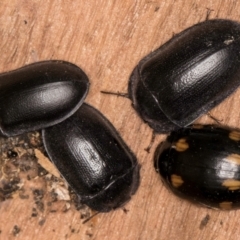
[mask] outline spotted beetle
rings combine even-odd
[[[226,210],[240,208],[240,130],[227,128],[222,128],[212,125],[195,125],[174,131],[168,136],[166,141],[160,144],[155,152],[154,161],[155,168],[160,175],[164,183],[172,192],[178,196],[191,201],[197,203],[213,208],[218,208]]]

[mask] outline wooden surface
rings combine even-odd
[[[173,35],[194,24],[206,19],[207,9],[212,10],[209,18],[227,18],[240,21],[240,2],[235,0],[222,1],[190,0],[120,1],[86,0],[88,1],[52,0],[41,1],[37,0],[0,0],[0,72],[8,71],[39,60],[60,59],[70,61],[81,67],[89,77],[91,82],[90,91],[86,101],[100,110],[113,124],[137,157],[142,166],[141,171],[141,184],[136,194],[125,207],[127,211],[121,209],[105,214],[100,214],[85,224],[82,224],[79,211],[72,207],[67,211],[51,211],[45,210],[39,217],[31,218],[32,210],[35,204],[33,198],[25,199],[15,197],[0,203],[0,239],[15,239],[34,240],[39,239],[52,240],[71,239],[122,240],[151,239],[198,240],[202,239],[209,240],[236,240],[240,238],[240,229],[239,225],[240,211],[218,211],[195,206],[172,195],[162,184],[153,167],[153,154],[157,144],[166,136],[158,135],[149,155],[144,149],[150,141],[152,131],[137,115],[128,99],[101,94],[99,90],[104,90],[126,92],[130,73],[141,58],[168,40]],[[212,115],[230,126],[240,127],[240,107],[239,98],[240,90],[212,111]],[[33,188],[38,184],[44,184],[36,180],[28,182],[26,191]],[[198,121],[204,123],[210,123],[211,119],[204,116]],[[61,209],[61,204],[55,208]]]

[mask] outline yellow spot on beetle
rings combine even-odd
[[[236,131],[231,131],[229,134],[229,138],[235,141],[240,141],[240,132]]]
[[[188,149],[189,148],[189,144],[187,142],[185,138],[180,138],[182,139],[179,139],[176,143],[175,147],[176,151],[182,152]]]
[[[232,202],[226,202],[228,201],[219,203],[219,207],[224,210],[228,210],[232,209]]]
[[[229,179],[227,180],[225,180],[222,184],[222,186],[229,188],[228,189],[233,191],[236,190],[240,189],[240,182],[239,180]]]
[[[181,186],[184,182],[182,178],[181,177],[181,176],[173,174],[171,176],[171,181],[173,186],[176,187],[176,188]]]
[[[229,155],[225,158],[225,159],[229,161],[234,162],[236,164],[240,165],[240,155],[238,154],[231,154]]]

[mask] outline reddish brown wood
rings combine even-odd
[[[89,76],[91,83],[90,92],[86,101],[96,107],[112,122],[123,138],[137,156],[142,166],[141,171],[141,184],[137,193],[126,206],[127,214],[122,209],[106,214],[99,214],[83,226],[79,212],[72,207],[67,213],[60,210],[64,207],[60,201],[55,207],[57,211],[52,213],[48,207],[38,218],[31,218],[32,209],[34,202],[32,198],[22,200],[17,196],[11,199],[0,203],[0,239],[15,239],[12,233],[14,225],[19,226],[21,230],[16,239],[47,239],[54,240],[65,239],[128,240],[145,239],[157,240],[161,239],[198,240],[202,239],[235,240],[239,239],[240,233],[239,223],[240,211],[218,211],[195,206],[179,199],[166,190],[153,168],[153,152],[157,145],[166,136],[158,135],[150,154],[144,151],[151,138],[151,129],[143,123],[132,108],[129,99],[100,94],[100,90],[104,90],[126,92],[130,73],[141,58],[165,42],[173,35],[194,24],[206,19],[207,9],[213,9],[209,18],[227,18],[240,21],[240,2],[235,0],[223,1],[192,0],[120,1],[98,1],[90,0],[86,1],[30,0],[2,0],[0,4],[0,49],[1,53],[0,72],[11,70],[27,64],[42,60],[55,59],[63,59],[79,65]],[[210,113],[226,124],[236,127],[240,127],[240,90]],[[38,185],[45,186],[41,179],[29,182],[26,186],[30,190]],[[212,121],[204,115],[200,121],[204,123]],[[206,219],[207,215],[211,216],[207,223]],[[40,222],[44,217],[45,223]]]

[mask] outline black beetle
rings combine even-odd
[[[214,107],[236,90],[240,83],[240,23],[228,20],[219,19],[202,22],[191,27],[176,35],[162,46],[142,59],[132,72],[130,79],[128,93],[134,107],[143,120],[147,122],[156,132],[165,133],[191,124],[194,120]]]
[[[54,60],[56,61],[45,61],[32,64],[26,66],[13,71],[0,74],[0,134],[7,136],[11,136],[20,134],[24,132],[41,129],[58,123],[64,120],[73,114],[82,104],[87,94],[89,86],[88,76],[78,67],[68,62]]]
[[[240,129],[221,128],[213,125],[194,125],[187,128],[180,129],[171,133],[168,137],[166,141],[159,145],[155,153],[154,161],[156,170],[158,171],[165,185],[174,193],[180,197],[212,208],[217,208],[229,210],[231,209],[240,208]]]
[[[102,114],[92,107],[84,103],[75,114],[63,122],[43,130],[43,140],[45,148],[50,158],[62,175],[80,198],[82,203],[84,203],[93,209],[102,212],[107,212],[123,205],[137,190],[139,183],[139,166],[135,157],[120,137],[112,125]]]

